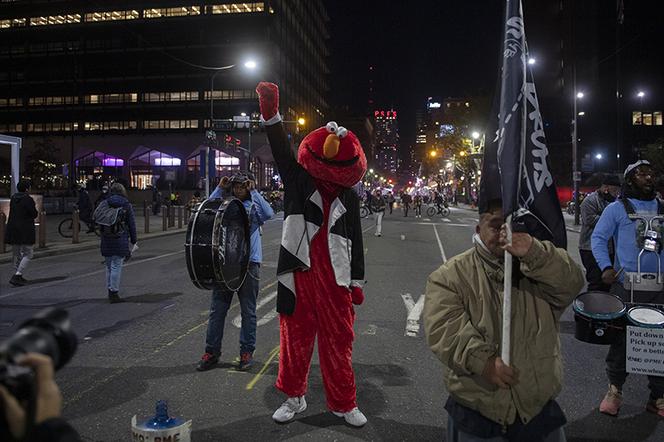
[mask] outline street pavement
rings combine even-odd
[[[454,207],[448,218],[404,218],[398,209],[383,219],[383,237],[373,237],[373,218],[363,220],[366,267],[365,304],[356,307],[354,361],[359,405],[370,422],[362,429],[350,428],[326,410],[317,352],[313,357],[307,400],[309,408],[288,425],[275,425],[270,416],[285,398],[273,386],[277,374],[279,341],[275,274],[283,214],[265,224],[263,239],[264,256],[257,312],[259,324],[255,366],[247,374],[234,369],[239,353],[239,305],[234,301],[226,322],[221,364],[215,369],[200,374],[194,368],[203,351],[210,294],[193,287],[186,270],[182,233],[159,238],[143,238],[139,251],[124,267],[120,294],[129,302],[111,305],[106,301],[105,270],[98,249],[36,259],[24,275],[34,283],[17,289],[6,285],[12,273],[9,264],[0,265],[0,340],[10,336],[20,323],[47,305],[68,308],[79,337],[79,349],[70,363],[56,374],[64,396],[64,415],[87,441],[129,441],[131,416],[152,416],[156,399],[168,399],[171,414],[193,420],[192,441],[355,440],[398,441],[445,441],[446,412],[442,408],[447,397],[442,382],[441,365],[426,346],[420,316],[426,277],[445,260],[469,248],[477,217],[476,211]],[[625,387],[625,403],[618,419],[600,415],[596,409],[607,387],[604,372],[605,347],[582,343],[574,339],[574,320],[570,308],[562,317],[561,336],[566,378],[559,401],[568,416],[567,437],[570,441],[664,441],[664,424],[643,409],[648,395],[645,376],[630,376]],[[578,232],[568,231],[569,250],[578,263]]]

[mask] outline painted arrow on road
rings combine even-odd
[[[407,321],[405,331],[405,336],[417,337],[420,329],[419,320],[422,313],[425,296],[423,293],[415,303],[410,293],[406,293],[401,295],[407,311]]]
[[[261,318],[257,322],[257,326],[261,326],[266,324],[276,317],[278,314],[275,307]],[[266,296],[260,299],[256,306],[256,311],[274,299],[277,295],[277,291],[274,291]],[[241,328],[241,314],[238,314],[232,321],[233,325],[237,328]]]

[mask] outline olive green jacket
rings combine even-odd
[[[430,348],[444,364],[444,381],[449,392],[459,403],[477,411],[493,421],[503,425],[513,424],[517,415],[526,423],[539,413],[544,405],[561,391],[562,365],[559,336],[559,317],[585,284],[581,270],[564,249],[556,248],[551,242],[535,240],[526,255],[520,259],[520,270],[524,276],[512,287],[511,358],[510,365],[518,370],[518,383],[509,389],[501,389],[486,381],[481,375],[488,359],[500,355],[502,322],[503,272],[502,262],[479,245],[451,259],[430,275],[426,289],[423,315],[426,334]]]

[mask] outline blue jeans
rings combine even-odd
[[[256,306],[259,284],[260,263],[250,262],[246,278],[237,293],[239,299],[241,311],[240,352],[251,352],[255,351],[256,335]],[[213,291],[206,337],[206,347],[205,352],[217,356],[221,355],[221,346],[226,316],[231,304],[234,292],[224,288],[215,288]]]
[[[109,257],[105,257],[107,280],[107,285],[108,289],[115,292],[119,291],[120,282],[122,270],[122,266],[124,261],[124,257],[120,256],[111,256]]]

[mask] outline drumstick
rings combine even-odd
[[[623,272],[624,268],[625,267],[621,267],[616,274],[615,277],[616,278]]]

